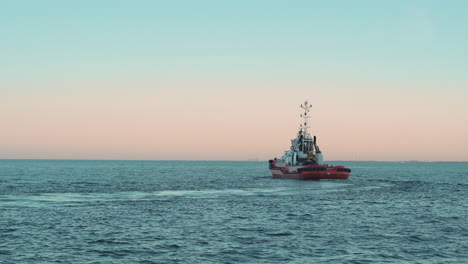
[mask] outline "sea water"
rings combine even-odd
[[[380,162],[329,162],[333,165],[345,165],[353,170],[348,180],[297,181],[271,178],[267,162],[184,161],[0,160],[0,263],[257,263],[468,263],[468,163]]]

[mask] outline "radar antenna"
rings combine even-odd
[[[301,103],[301,108],[304,109],[304,114],[300,114],[302,115],[300,116],[304,118],[304,122],[303,125],[301,124],[302,131],[305,138],[311,138],[311,137],[308,131],[308,128],[310,128],[309,124],[310,114],[308,116],[308,113],[310,113],[310,108],[312,108],[312,105],[308,103],[308,100],[306,100],[303,106]]]

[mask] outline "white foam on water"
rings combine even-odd
[[[160,191],[152,193],[156,196],[172,196],[195,197],[213,197],[220,196],[239,195],[246,196],[253,195],[257,195],[260,193],[268,193],[281,192],[287,190],[286,188],[265,189],[257,188],[250,189],[218,189],[196,190],[176,190]]]
[[[126,201],[139,201],[165,199],[179,197],[195,199],[200,198],[214,198],[228,196],[252,196],[265,194],[284,195],[293,195],[305,192],[333,192],[346,190],[346,187],[353,184],[337,184],[334,182],[320,182],[319,184],[291,185],[287,187],[269,188],[222,189],[183,190],[166,190],[151,192],[137,192],[95,193],[47,193],[27,195],[0,195],[0,207],[27,207],[60,206],[80,203],[101,202]]]
[[[215,189],[199,190],[170,190],[151,192],[127,192],[105,193],[48,193],[28,195],[0,195],[0,207],[14,207],[18,206],[23,207],[39,207],[53,205],[61,205],[81,203],[94,202],[130,201],[134,201],[155,200],[163,198],[179,197],[194,198],[201,198],[227,196],[240,196],[257,195],[260,193],[273,193],[285,191],[285,188],[269,189],[259,189],[223,189],[219,190]]]

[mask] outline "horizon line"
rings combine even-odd
[[[224,162],[228,161],[231,162],[268,162],[268,160],[220,160],[198,159],[199,160],[191,159],[182,159],[178,160],[168,159],[99,159],[77,158],[62,158],[64,159],[58,158],[0,158],[0,160],[28,160],[55,161],[53,160],[60,161],[204,161],[217,162],[215,161]],[[441,160],[437,161],[419,160],[397,160],[393,161],[383,160],[329,160],[326,162],[401,162],[415,162],[430,163],[447,162],[460,163],[464,163],[468,162],[468,161],[463,161],[451,160],[445,161]]]

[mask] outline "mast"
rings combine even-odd
[[[304,138],[310,139],[311,137],[308,131],[308,128],[310,128],[309,122],[310,116],[311,115],[307,113],[311,113],[310,112],[310,108],[312,108],[312,105],[308,103],[308,100],[306,100],[303,106],[301,103],[301,108],[304,109],[304,113],[300,116],[304,118],[304,122],[301,126],[303,132]]]

